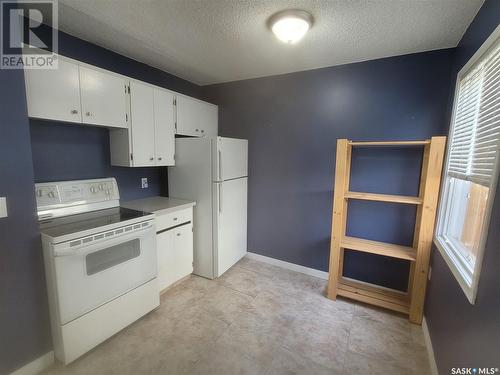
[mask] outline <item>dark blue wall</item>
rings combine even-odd
[[[446,133],[447,125],[446,110],[449,99],[451,49],[432,52],[409,55],[265,78],[214,85],[203,88],[203,96],[219,105],[219,130],[222,135],[249,139],[249,192],[248,249],[260,254],[325,271],[328,267],[334,167],[337,138],[360,140],[422,139]],[[352,190],[407,194],[416,194],[421,162],[421,150],[410,149],[398,150],[359,149],[353,153]],[[348,233],[366,238],[404,244],[411,243],[415,212],[413,208],[399,205],[363,202],[355,202],[350,205],[348,225]],[[405,289],[409,264],[380,257],[347,253],[344,271],[346,275],[400,289]]]
[[[500,186],[497,186],[489,232],[487,239],[475,306],[471,305],[439,252],[434,248],[432,262],[432,277],[428,290],[425,315],[429,328],[437,364],[441,374],[450,374],[452,367],[500,367],[499,350],[500,338],[500,253],[499,249],[500,239]],[[458,72],[500,23],[500,0],[487,0],[470,26],[457,47],[453,61],[453,73],[452,88],[454,86]],[[448,111],[451,113],[451,103]]]
[[[41,246],[36,215],[36,207],[34,193],[34,181],[23,75],[22,71],[0,70],[0,196],[7,197],[9,218],[0,219],[0,374],[9,373],[16,368],[51,350],[51,339]]]
[[[28,120],[26,104],[23,71],[0,69],[0,197],[6,196],[8,200],[9,218],[0,219],[0,374],[7,374],[46,353],[52,349],[43,265],[34,194],[34,183],[44,181],[104,177],[113,176],[117,178],[122,198],[126,200],[148,195],[157,195],[166,184],[162,182],[165,168],[122,168],[110,166],[108,130],[100,128],[41,121]],[[198,86],[151,67],[65,34],[59,32],[60,54],[154,84],[193,96],[198,96]],[[140,186],[140,177],[149,177],[150,189],[142,190]]]

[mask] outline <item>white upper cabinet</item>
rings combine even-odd
[[[26,92],[29,117],[43,119],[103,126],[113,128],[127,128],[127,96],[126,87],[128,82],[127,78],[101,69],[88,67],[66,58],[59,58],[58,69],[25,69]]]
[[[156,162],[157,166],[170,166],[175,164],[174,158],[175,150],[175,133],[174,96],[171,92],[155,88],[154,91],[154,121],[155,137],[154,142],[155,146]]]
[[[136,167],[159,166],[165,166],[174,165],[175,141],[174,100],[173,93],[132,79],[130,83],[130,121],[128,129],[110,129],[111,165]]]
[[[58,69],[51,70],[41,69],[25,69],[25,78],[28,112],[28,116],[34,118],[47,119],[59,121],[76,122],[81,123],[82,119],[80,104],[79,71],[79,66],[75,63],[70,62],[60,59]]]
[[[154,145],[155,141],[154,100],[154,90],[152,86],[135,81],[131,81],[130,84],[131,133],[131,139],[133,158],[133,166],[155,166],[155,149]]]
[[[60,55],[57,69],[28,69],[24,70],[28,111],[29,118],[34,118],[107,127],[110,131],[111,165],[136,167],[153,166],[175,166],[175,135],[202,137],[216,137],[218,132],[218,106],[208,103],[83,63]]]
[[[210,137],[217,136],[218,126],[218,107],[214,105],[181,95],[177,95],[176,100],[176,115],[177,129],[176,133],[180,135],[193,136],[206,136]]]
[[[98,70],[80,66],[80,84],[82,115],[83,123],[103,126],[127,128],[126,90],[127,82],[124,77]]]

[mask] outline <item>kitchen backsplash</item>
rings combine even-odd
[[[113,167],[110,163],[109,134],[107,129],[82,125],[63,124],[55,122],[36,120],[30,120],[31,139],[35,182],[45,182],[50,181],[86,179],[108,177],[116,177],[122,201],[151,196],[156,196],[166,192],[162,185],[167,186],[166,173],[162,173],[162,167],[148,168]],[[148,179],[148,188],[141,189],[141,181],[144,177]]]

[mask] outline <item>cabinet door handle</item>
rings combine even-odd
[[[202,128],[201,133],[204,133],[204,130]]]
[[[78,110],[74,109],[73,110],[72,109],[70,113],[73,114],[78,114]]]
[[[179,236],[182,234],[180,233],[178,233],[175,235]]]
[[[87,113],[86,111],[86,116],[92,116],[92,113],[88,111]]]
[[[158,157],[158,160],[161,161],[162,159],[162,157]]]
[[[199,129],[195,129],[196,132],[199,132]]]
[[[173,220],[176,221],[179,219],[176,217],[174,217]]]
[[[150,157],[150,161],[153,161],[154,159],[154,157]]]

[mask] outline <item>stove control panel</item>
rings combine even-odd
[[[40,183],[35,185],[35,189],[38,211],[45,210],[49,208],[56,208],[69,207],[87,204],[96,204],[109,201],[119,200],[119,193],[115,178],[108,178],[106,179],[83,180],[73,181],[67,181],[48,183]]]
[[[47,206],[60,203],[58,190],[57,185],[43,184],[43,186],[36,186],[36,195],[37,207],[43,206]]]

